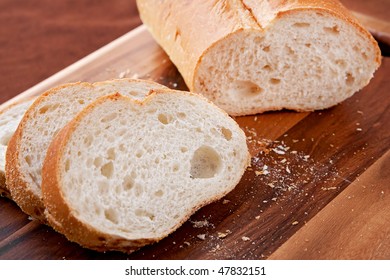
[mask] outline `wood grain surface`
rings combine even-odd
[[[373,80],[366,88],[338,106],[327,110],[310,113],[299,113],[286,111],[236,118],[247,135],[252,157],[252,164],[235,190],[219,201],[203,208],[173,234],[156,244],[148,246],[130,255],[115,252],[97,253],[70,242],[50,228],[31,220],[10,200],[0,197],[0,259],[376,259],[390,259],[390,223],[389,214],[390,196],[390,95],[390,58],[385,57]],[[118,6],[92,7],[92,1],[68,1],[75,5],[70,7],[61,1],[46,1],[48,6],[41,10],[28,0],[25,7],[17,7],[14,1],[0,0],[0,23],[8,22],[15,32],[10,43],[0,37],[6,48],[2,50],[1,97],[3,102],[14,96],[36,95],[57,84],[72,81],[96,81],[111,78],[135,76],[156,81],[175,89],[187,89],[177,70],[143,27],[138,28],[37,85],[33,85],[129,30],[139,23],[133,1],[114,1]],[[383,14],[388,1],[343,1],[358,11],[383,22]],[[32,45],[43,49],[36,52],[24,45],[29,38]],[[23,26],[33,33],[23,39]],[[32,21],[21,24],[16,20],[30,17]],[[382,4],[382,9],[373,8],[373,2]],[[22,46],[18,50],[15,38],[19,38]],[[2,25],[2,34],[11,32]],[[49,41],[39,42],[39,35]],[[79,13],[82,4],[87,12]],[[36,19],[36,30],[30,26]]]

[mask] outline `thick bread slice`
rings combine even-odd
[[[7,147],[10,139],[16,130],[24,114],[28,108],[33,102],[35,98],[24,100],[10,105],[0,111],[0,196],[4,196],[10,198],[10,194],[8,189],[6,185],[5,168],[5,160]]]
[[[114,80],[92,84],[86,83],[75,83],[63,85],[52,89],[46,92],[38,98],[26,113],[13,137],[11,138],[6,155],[6,176],[7,184],[13,199],[21,208],[24,212],[45,223],[44,208],[41,195],[41,170],[47,149],[54,135],[80,111],[89,104],[102,96],[118,92],[124,95],[136,98],[144,98],[149,91],[153,89],[166,88],[163,86],[152,82],[137,80],[124,79],[122,80]]]
[[[245,115],[286,108],[301,111],[307,111],[327,108],[340,103],[368,84],[374,72],[380,66],[381,56],[377,42],[337,0],[215,0],[184,1],[166,0],[137,0],[141,17],[156,40],[164,49],[178,68],[191,91],[199,92],[232,115]]]
[[[87,107],[58,134],[50,146],[43,168],[42,192],[49,223],[70,240],[78,243],[85,247],[101,251],[114,250],[130,252],[144,245],[160,240],[175,230],[199,208],[224,196],[237,185],[245,170],[250,158],[244,133],[235,122],[224,112],[204,98],[191,93],[167,90],[159,90],[147,97],[144,101],[139,102],[118,94],[104,97]]]

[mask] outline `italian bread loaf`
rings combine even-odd
[[[118,94],[102,97],[88,106],[57,134],[50,146],[43,166],[42,191],[48,221],[51,226],[70,240],[78,243],[84,247],[100,251],[115,250],[131,252],[144,245],[158,241],[174,231],[199,208],[222,197],[237,185],[247,166],[250,158],[244,133],[235,122],[223,111],[202,97],[191,93],[168,90],[157,90],[141,102]]]
[[[86,106],[100,97],[110,94],[118,92],[124,95],[142,99],[153,89],[165,88],[164,86],[151,82],[138,80],[125,79],[121,80],[112,80],[93,84],[87,83],[74,83],[62,85],[49,90],[41,95],[27,111],[21,121],[19,126],[9,142],[6,157],[6,165],[5,165],[7,185],[13,199],[25,213],[45,223],[44,208],[41,191],[41,186],[42,178],[41,173],[44,157],[45,159],[47,149],[52,139],[61,128],[71,120],[74,116]]]
[[[31,105],[35,99],[31,98],[10,105],[0,111],[0,195],[10,198],[10,194],[8,189],[6,185],[5,168],[5,164],[6,152],[9,141],[12,136],[16,130],[24,114],[30,105]]]
[[[190,90],[202,94],[232,115],[245,115],[286,108],[301,111],[308,111],[327,108],[343,101],[367,85],[380,64],[381,57],[380,50],[376,42],[366,29],[354,18],[338,0],[208,0],[190,1],[160,0],[137,0],[141,18],[156,40],[167,53],[182,75]]]

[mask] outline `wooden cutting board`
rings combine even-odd
[[[252,165],[246,172],[236,189],[221,200],[201,209],[173,234],[156,244],[145,247],[130,255],[115,252],[99,253],[84,249],[70,242],[50,228],[27,218],[14,203],[4,198],[0,199],[0,259],[346,259],[390,259],[390,101],[390,58],[385,58],[370,85],[343,103],[330,109],[311,113],[300,113],[285,111],[235,118],[246,133],[252,156]],[[96,81],[114,78],[133,77],[154,80],[175,89],[187,89],[181,77],[166,55],[153,40],[145,28],[141,26],[78,62],[23,93],[11,101],[39,94],[49,88],[62,83],[76,81]]]

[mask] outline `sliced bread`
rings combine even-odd
[[[377,43],[370,34],[347,10],[338,0],[288,0],[284,1],[256,0],[179,1],[173,0],[158,1],[150,0],[137,0],[141,18],[156,40],[167,53],[182,75],[190,91],[201,93],[232,115],[245,115],[286,108],[301,111],[308,111],[327,108],[340,103],[367,85],[380,64],[381,54]]]
[[[114,80],[92,84],[88,83],[75,83],[63,85],[49,90],[40,96],[28,110],[21,121],[19,126],[9,143],[6,155],[6,177],[7,185],[11,193],[12,198],[20,207],[27,214],[45,223],[44,208],[41,192],[41,171],[46,152],[53,136],[79,112],[86,106],[102,96],[118,92],[124,95],[134,98],[144,98],[150,90],[154,89],[165,88],[164,86],[152,82],[137,80],[124,79],[122,80]]]
[[[171,90],[158,90],[140,102],[117,94],[103,97],[90,105],[58,133],[49,147],[43,169],[42,191],[48,220],[51,226],[70,240],[78,243],[84,247],[100,251],[115,250],[131,252],[144,245],[158,241],[174,231],[199,208],[224,196],[238,184],[248,164],[250,158],[244,133],[235,122],[223,111],[199,95]]]
[[[5,164],[6,152],[9,141],[12,136],[16,130],[24,114],[28,108],[33,102],[34,98],[24,100],[10,105],[0,111],[0,195],[10,198],[10,194],[8,189],[6,185],[5,168]]]

